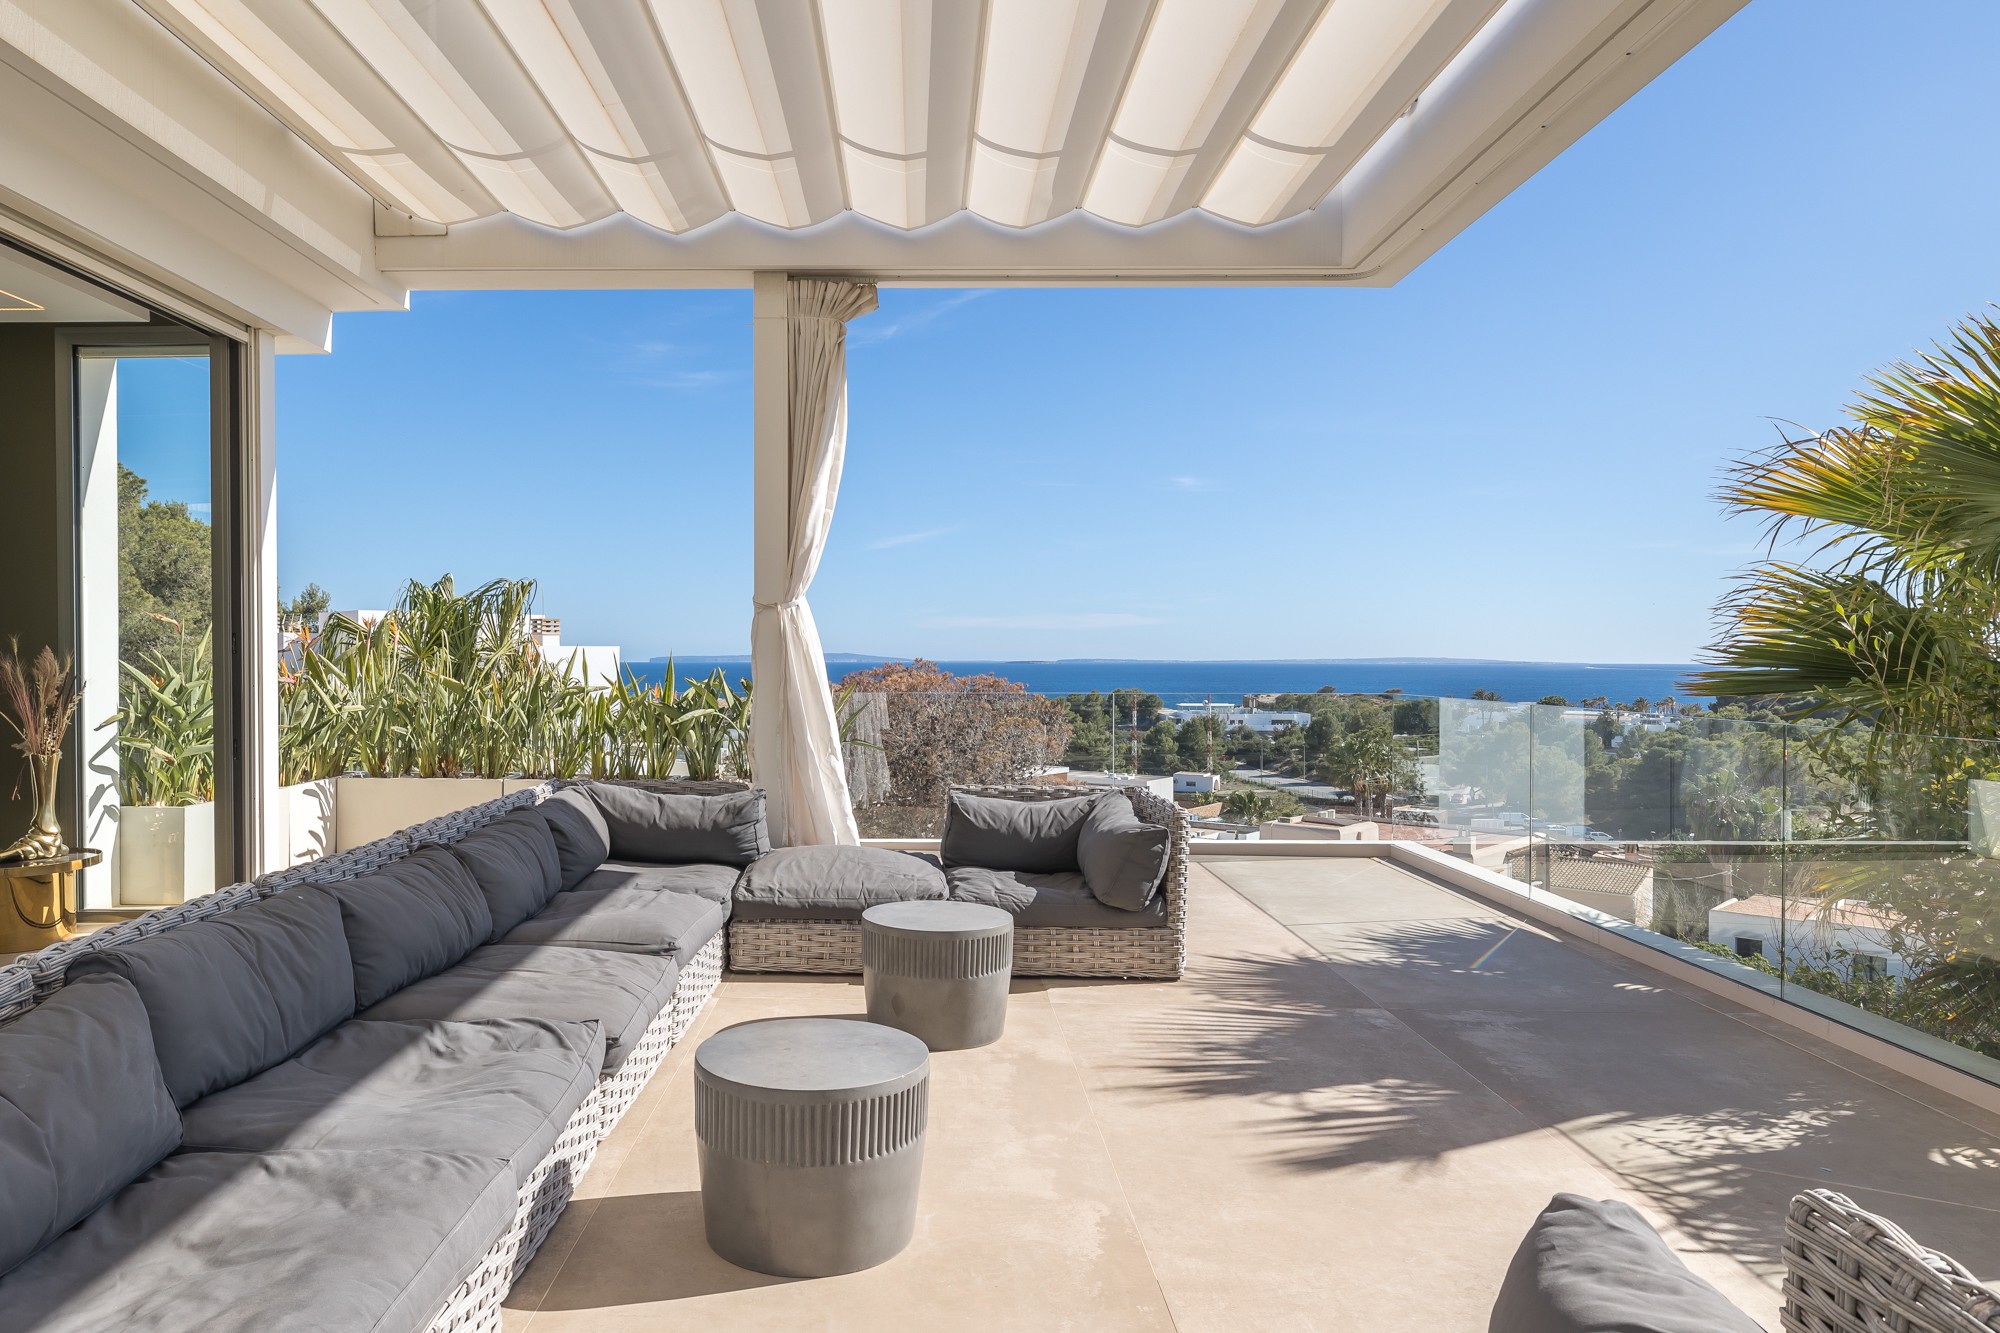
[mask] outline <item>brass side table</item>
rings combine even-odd
[[[75,936],[78,872],[103,861],[101,852],[81,847],[57,857],[0,863],[0,889],[4,889],[4,899],[0,901],[0,953],[30,952]]]

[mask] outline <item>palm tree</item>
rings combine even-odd
[[[1406,748],[1385,728],[1364,728],[1336,736],[1322,760],[1318,771],[1323,781],[1350,789],[1355,795],[1359,814],[1385,813],[1389,795],[1415,778],[1415,767]]]
[[[1876,375],[1847,412],[1853,423],[1791,440],[1736,467],[1719,495],[1729,509],[1762,519],[1774,549],[1780,539],[1809,539],[1814,547],[1804,559],[1768,558],[1747,573],[1718,610],[1723,632],[1710,650],[1713,667],[1690,681],[1701,694],[1786,696],[1790,713],[1872,721],[1884,734],[1992,737],[2000,725],[2000,322],[1983,315],[1957,327],[1945,345]]]

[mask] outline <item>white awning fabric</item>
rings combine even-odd
[[[287,349],[326,345],[333,311],[398,308],[418,289],[750,286],[757,272],[851,278],[887,285],[1392,284],[1541,168],[1739,9],[1745,0],[0,0],[0,229],[180,293],[227,324],[274,328]]]
[[[547,269],[570,261],[515,231],[496,248],[491,219],[559,232],[630,222],[645,230],[576,267],[742,269],[757,237],[775,232],[765,267],[839,268],[848,248],[879,257],[887,235],[952,225],[909,246],[912,278],[1023,276],[1338,280],[1393,270],[1396,249],[1429,252],[1419,239],[1468,193],[1498,197],[1735,9],[1742,0],[140,0],[147,10],[376,197],[384,238],[426,238],[464,227],[476,260],[460,266],[448,245],[386,245],[384,270]],[[1044,252],[1008,244],[1004,233],[1060,223]],[[1312,214],[1320,220],[1274,249],[1253,234]],[[789,244],[783,236],[830,225],[833,244]]]

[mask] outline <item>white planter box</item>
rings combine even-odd
[[[397,778],[344,777],[336,779],[334,823],[336,850],[345,851],[434,818],[500,798],[509,789],[502,779]]]
[[[214,891],[217,886],[215,871],[215,807],[212,802],[180,807],[124,806],[117,813],[116,897],[119,907],[153,907],[173,905]]]
[[[336,793],[339,779],[329,778],[280,788],[278,794],[281,837],[276,868],[286,868],[332,855],[337,848]]]

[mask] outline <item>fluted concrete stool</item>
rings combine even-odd
[[[873,906],[862,913],[862,962],[868,1016],[872,1022],[898,1028],[921,1039],[932,1052],[989,1045],[1003,1034],[1011,973],[1013,917],[1004,910],[979,904],[945,901],[913,901]]]
[[[743,1268],[788,1277],[830,1276],[872,1267],[900,1253],[913,1235],[926,1124],[929,1066],[925,1045],[905,1032],[853,1019],[803,1018],[756,1021],[733,1026],[703,1042],[695,1053],[695,1111],[707,1241],[719,1256]]]

